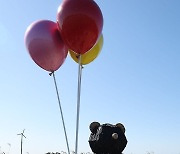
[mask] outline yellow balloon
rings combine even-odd
[[[81,56],[81,64],[84,65],[88,64],[94,60],[99,54],[102,48],[103,44],[103,35],[101,35],[98,41],[95,45],[94,47],[93,47],[87,52],[82,55]],[[71,50],[69,50],[69,53],[71,57],[74,61],[78,63],[79,62],[78,59],[78,54],[74,52]]]

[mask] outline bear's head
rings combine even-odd
[[[92,122],[89,127],[91,132],[89,139],[89,144],[92,151],[97,154],[122,154],[122,152],[125,148],[127,144],[127,140],[125,134],[125,127],[120,123],[115,124],[117,125],[107,124],[109,123],[103,124],[102,125],[98,122]]]

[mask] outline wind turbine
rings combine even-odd
[[[22,149],[23,137],[26,138],[24,135],[24,134],[25,128],[22,133],[16,135],[21,135],[21,154],[22,154]]]

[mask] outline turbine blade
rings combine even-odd
[[[23,134],[25,130],[24,128],[23,132]]]
[[[23,133],[22,136],[26,138],[26,137]]]

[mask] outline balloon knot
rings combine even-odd
[[[76,55],[76,58],[79,59],[80,58],[80,54]]]
[[[51,75],[55,72],[54,71],[48,74],[51,76],[53,76]]]
[[[81,55],[76,55],[76,58],[79,59],[79,56]]]

